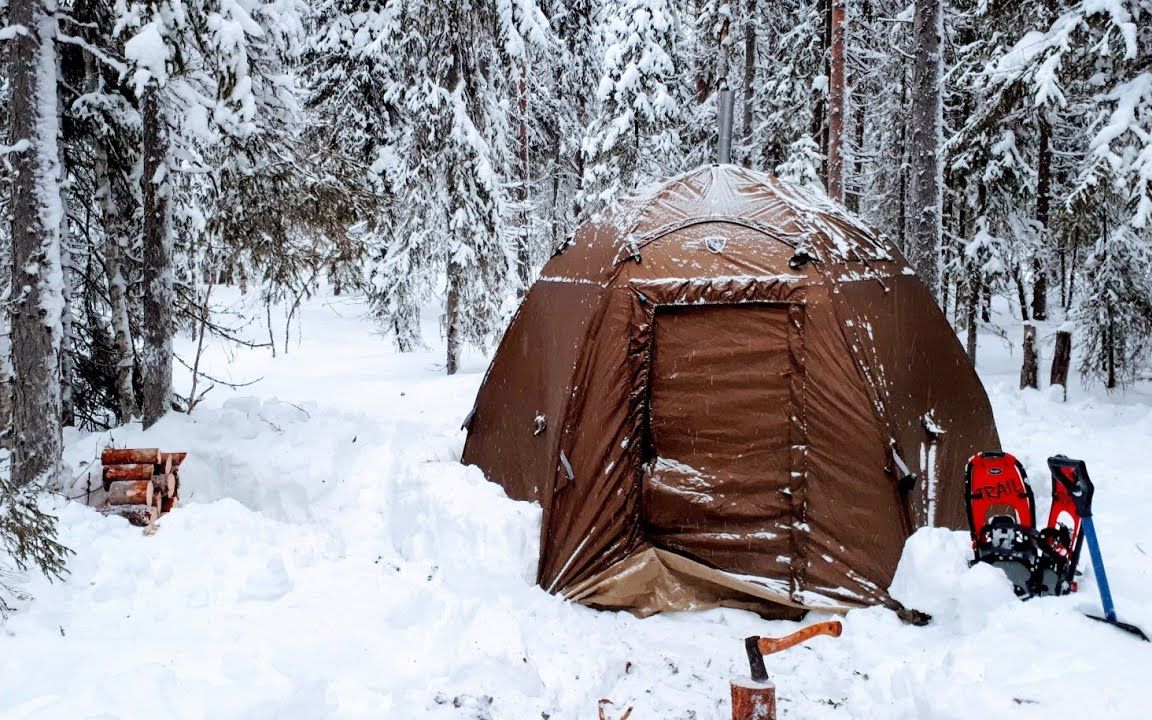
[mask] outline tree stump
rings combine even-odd
[[[1061,330],[1056,332],[1056,338],[1051,367],[1050,384],[1062,386],[1063,391],[1063,399],[1067,401],[1067,383],[1071,354],[1071,335],[1070,331]]]
[[[757,682],[750,679],[740,679],[731,682],[732,711],[732,720],[776,720],[776,698],[775,685],[770,682]]]
[[[1024,324],[1023,353],[1023,362],[1020,377],[1020,388],[1038,388],[1038,368],[1039,360],[1036,345],[1036,326],[1031,324]]]

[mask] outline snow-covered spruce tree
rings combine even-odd
[[[824,71],[823,17],[818,3],[798,2],[768,3],[760,2],[756,5],[759,21],[755,29],[753,57],[749,62],[747,37],[743,50],[745,54],[741,98],[741,116],[751,121],[751,127],[741,132],[734,146],[734,155],[752,167],[774,173],[793,182],[823,186],[821,142],[827,86]]]
[[[358,199],[347,218],[348,234],[361,249],[368,266],[363,278],[372,310],[380,322],[391,330],[399,350],[412,351],[419,343],[419,310],[432,282],[430,269],[435,266],[431,249],[412,244],[412,238],[394,232],[393,190],[403,175],[403,161],[395,154],[399,135],[398,113],[402,79],[397,68],[403,3],[382,4],[363,0],[327,0],[316,5],[308,15],[308,40],[304,54],[303,70],[308,82],[307,111],[307,141],[333,179],[346,188],[346,196]]]
[[[296,81],[296,67],[304,47],[303,4],[297,0],[255,3],[238,10],[221,5],[222,28],[208,27],[215,51],[206,55],[209,76],[215,88],[214,137],[202,144],[201,161],[213,169],[212,183],[197,183],[197,204],[204,209],[203,230],[180,234],[186,244],[177,248],[186,269],[179,283],[194,287],[205,278],[228,278],[242,286],[259,283],[265,303],[287,302],[289,325],[299,303],[313,292],[330,259],[342,253],[346,243],[339,223],[349,217],[347,207],[364,193],[347,193],[345,184],[332,182],[328,173],[333,164],[322,162],[306,148],[301,124],[302,92]]]
[[[4,31],[9,47],[10,126],[3,149],[11,168],[10,230],[11,274],[8,297],[13,399],[8,472],[0,476],[0,573],[9,560],[21,571],[34,566],[50,576],[61,576],[68,551],[56,541],[56,519],[38,508],[38,494],[59,482],[62,447],[60,419],[60,357],[63,298],[60,252],[61,205],[56,90],[57,77],[55,4],[44,0],[14,0],[8,4],[8,16]],[[0,609],[8,608],[0,597]]]
[[[687,123],[685,106],[686,94],[682,76],[690,68],[676,65],[677,49],[683,36],[681,22],[672,3],[665,0],[608,0],[598,15],[603,53],[596,97],[598,105],[584,135],[582,146],[585,162],[582,185],[576,199],[580,217],[589,216],[628,190],[646,181],[684,169],[685,161],[681,133]]]
[[[1102,218],[1101,233],[1085,263],[1084,271],[1090,280],[1085,286],[1074,315],[1084,334],[1081,371],[1085,376],[1101,379],[1109,390],[1133,380],[1152,358],[1152,271],[1152,236],[1113,216],[1114,225],[1109,227],[1108,218]]]
[[[537,213],[547,221],[536,224],[541,234],[536,246],[554,250],[570,235],[576,223],[576,200],[583,174],[585,158],[581,150],[581,140],[596,107],[594,93],[598,80],[601,55],[596,24],[599,0],[549,0],[540,4],[559,43],[555,48],[544,49],[528,48],[537,70],[533,75],[547,77],[536,82],[542,85],[539,96],[529,95],[530,103],[534,100],[537,108],[534,114],[542,145],[533,156],[536,178],[548,178],[544,184],[537,180]],[[542,253],[536,262],[542,262],[547,256]]]
[[[295,187],[283,179],[293,164],[281,140],[294,115],[294,86],[287,65],[300,31],[300,3],[296,0],[150,0],[135,2],[117,1],[117,32],[129,37],[124,50],[141,110],[143,168],[140,181],[143,211],[143,327],[138,355],[141,378],[141,408],[145,427],[157,421],[172,405],[172,338],[178,319],[194,322],[204,317],[193,292],[187,292],[189,273],[221,269],[189,266],[190,258],[234,258],[253,234],[259,240],[293,213],[270,213],[268,207],[251,207],[259,198],[268,201],[269,189]],[[215,243],[215,253],[199,252],[192,247],[197,241]],[[281,197],[285,208],[299,207],[291,198]]]
[[[949,55],[951,84],[945,91],[945,116],[951,128],[958,125],[942,149],[945,212],[941,265],[941,297],[945,312],[952,312],[957,327],[966,329],[969,356],[975,360],[978,325],[985,293],[1006,288],[1011,278],[1019,292],[1022,311],[1027,311],[1022,272],[1024,260],[1033,257],[1041,233],[1029,217],[1036,187],[1028,124],[1030,113],[1019,105],[1020,93],[1017,87],[993,87],[986,78],[986,64],[998,49],[973,40],[984,26],[1019,27],[1021,13],[1004,12],[993,18],[975,11],[955,17],[949,25],[950,38],[957,51]]]
[[[987,207],[984,211],[967,203],[973,217],[983,217],[987,210],[991,226],[1014,226],[1004,261],[1024,319],[1044,319],[1047,314],[1047,281],[1054,255],[1052,238],[1059,236],[1062,217],[1059,203],[1052,201],[1067,194],[1062,184],[1082,150],[1076,130],[1069,131],[1067,119],[1076,116],[1052,93],[1035,94],[1020,67],[1022,56],[1011,48],[1016,41],[1049,26],[1054,3],[1048,3],[1036,8],[1008,5],[991,7],[976,2],[963,23],[964,47],[953,73],[961,100],[955,134],[948,142],[949,155],[976,152],[984,157],[984,162],[964,161],[967,172],[952,175],[956,181],[965,182],[972,170],[988,166],[981,191],[987,193]],[[990,182],[993,175],[1016,177],[1015,182]]]
[[[452,375],[458,368],[463,343],[486,344],[496,330],[507,281],[514,259],[502,226],[506,200],[499,171],[508,146],[507,112],[499,98],[515,79],[513,60],[533,38],[533,24],[539,17],[533,3],[525,3],[519,11],[470,2],[454,1],[423,9],[422,22],[413,24],[423,31],[411,59],[416,61],[405,96],[405,110],[411,119],[403,146],[410,170],[404,190],[410,211],[420,207],[413,190],[420,185],[431,189],[432,202],[404,223],[411,232],[422,221],[441,239],[446,282],[444,327],[447,340],[447,372]],[[430,21],[456,27],[452,38],[441,35],[426,25]]]
[[[685,8],[682,13],[692,21],[683,23],[685,37],[674,50],[677,57],[686,57],[688,61],[679,64],[691,72],[693,86],[684,91],[683,116],[684,128],[679,139],[682,145],[683,167],[687,168],[714,161],[718,128],[717,123],[718,91],[724,87],[736,89],[739,67],[734,56],[737,48],[736,25],[731,4],[728,0],[703,0],[695,4],[695,9]],[[734,134],[740,130],[734,127]]]
[[[373,195],[366,214],[351,226],[354,236],[366,246],[371,262],[369,295],[377,315],[394,333],[400,350],[412,350],[419,342],[419,309],[443,277],[449,373],[456,371],[463,342],[486,343],[496,327],[511,271],[520,266],[521,283],[533,256],[530,229],[524,219],[535,183],[532,156],[540,143],[540,106],[531,101],[539,79],[531,75],[535,50],[551,44],[547,18],[534,3],[399,2],[383,5],[341,0],[320,5],[311,20],[311,41],[306,55],[310,86],[310,109],[318,120],[342,127],[316,136],[350,161],[346,167],[361,167]],[[511,204],[508,189],[514,190],[516,202]],[[441,32],[447,22],[453,33]]]
[[[550,53],[559,54],[562,45],[552,34],[550,24],[542,9],[534,3],[515,10],[515,5],[510,3],[500,12],[509,13],[508,19],[519,31],[503,46],[512,67],[510,95],[505,102],[508,119],[508,135],[500,173],[505,177],[509,199],[505,221],[506,233],[512,237],[515,251],[515,276],[518,296],[526,295],[533,278],[541,237],[535,217],[547,204],[540,201],[544,194],[536,181],[539,170],[549,171],[552,160],[542,133],[552,122],[556,104],[552,94],[547,58]],[[529,42],[521,42],[520,33],[524,33]],[[542,153],[545,158],[543,162],[534,159]]]
[[[198,67],[194,29],[189,10],[180,0],[128,3],[118,0],[118,31],[131,35],[125,46],[141,116],[142,161],[140,183],[142,214],[141,269],[142,289],[140,346],[137,355],[140,372],[140,409],[145,429],[155,423],[171,408],[175,293],[173,256],[172,199],[186,195],[173,189],[173,166],[177,163],[170,145],[172,132],[188,123],[205,123],[203,107],[181,107],[173,98],[196,97],[194,81],[187,82]]]
[[[1145,0],[1123,0],[1112,3],[1073,3],[1066,5],[1049,25],[1026,33],[998,59],[993,68],[1004,80],[1017,85],[1034,105],[1047,107],[1052,143],[1057,144],[1056,157],[1077,158],[1079,163],[1057,174],[1068,174],[1062,207],[1055,207],[1051,221],[1065,240],[1091,243],[1091,258],[1073,301],[1072,315],[1078,319],[1085,348],[1084,373],[1101,375],[1110,387],[1137,374],[1149,359],[1149,308],[1142,293],[1148,286],[1149,266],[1141,252],[1149,244],[1149,221],[1152,217],[1152,144],[1152,71],[1148,70],[1152,49],[1152,6]]]
[[[74,351],[76,371],[73,381],[77,423],[89,427],[102,427],[112,422],[125,423],[137,415],[135,341],[139,320],[139,210],[140,117],[129,78],[124,71],[123,39],[114,33],[114,0],[77,0],[71,10],[78,37],[67,46],[80,55],[72,64],[68,86],[82,90],[68,105],[70,170],[74,186],[69,207],[79,240],[72,259],[78,267],[98,269],[81,273],[74,304],[84,321],[76,324]]]

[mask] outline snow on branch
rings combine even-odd
[[[14,39],[18,36],[29,36],[29,31],[24,25],[11,25],[0,28],[0,41],[6,41]]]
[[[27,139],[22,139],[11,145],[6,145],[0,146],[0,155],[23,153],[30,149],[32,143]]]
[[[108,55],[99,48],[86,41],[81,37],[57,33],[56,38],[61,42],[78,46],[94,57],[118,72],[122,74],[126,73],[128,68],[125,64]]]

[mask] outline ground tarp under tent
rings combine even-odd
[[[585,226],[546,264],[506,332],[470,414],[463,462],[477,465],[514,498],[538,501],[543,509],[538,583],[547,590],[595,607],[628,609],[640,613],[719,606],[749,608],[769,617],[794,617],[805,610],[894,603],[886,593],[907,536],[924,523],[960,528],[964,522],[963,473],[969,454],[1000,447],[985,391],[943,313],[897,249],[827,197],[751,170],[721,164],[704,167],[642,191]],[[910,490],[901,463],[920,477]]]

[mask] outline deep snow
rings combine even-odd
[[[73,494],[84,492],[87,470],[107,443],[190,451],[182,472],[184,502],[153,537],[75,502],[59,503],[63,541],[76,550],[66,583],[29,577],[22,586],[33,596],[0,629],[0,718],[301,718],[482,718],[514,720],[596,718],[597,701],[607,697],[609,719],[633,706],[632,720],[728,719],[728,679],[747,672],[741,637],[787,633],[800,626],[730,610],[638,618],[569,605],[532,585],[540,509],[509,500],[476,469],[457,464],[464,434],[459,430],[487,361],[470,354],[460,376],[444,378],[440,346],[401,357],[375,332],[359,300],[326,297],[306,303],[285,355],[212,346],[207,359],[210,373],[257,384],[233,391],[217,387],[191,416],[171,415],[146,434],[136,426],[94,435],[68,434],[67,458],[77,473]],[[1146,718],[1142,694],[1152,647],[1080,615],[1099,606],[1089,571],[1078,595],[1019,603],[1002,574],[983,566],[969,569],[967,534],[928,529],[913,536],[892,589],[899,598],[936,616],[929,628],[909,627],[882,608],[850,612],[841,639],[822,638],[766,660],[780,695],[781,718]],[[1058,451],[1086,459],[1097,483],[1097,525],[1121,618],[1152,629],[1152,510],[1145,459],[1152,430],[1152,394],[1144,386],[1110,396],[1074,381],[1065,404],[1054,391],[1017,391],[1018,354],[992,334],[982,336],[980,369],[993,402],[1005,448],[1019,455],[1034,480],[1041,519],[1047,516],[1045,457]],[[426,337],[436,337],[435,318],[428,317]]]

